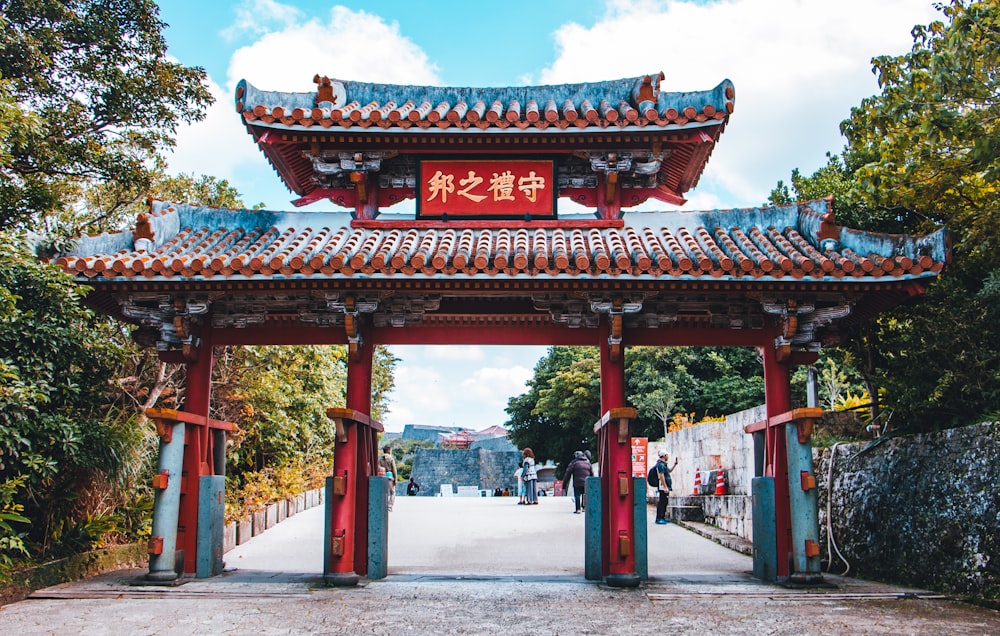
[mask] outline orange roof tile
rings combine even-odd
[[[492,277],[576,279],[591,276],[631,279],[696,278],[736,280],[918,278],[936,274],[948,258],[944,233],[922,238],[880,235],[841,230],[839,240],[817,238],[818,219],[828,214],[828,201],[814,201],[807,205],[706,212],[630,213],[623,221],[537,222],[475,225],[458,222],[409,223],[410,227],[397,227],[391,223],[352,223],[347,214],[216,210],[175,204],[157,203],[150,218],[155,240],[140,239],[131,245],[131,233],[84,239],[76,250],[57,259],[66,270],[91,280],[136,277],[151,279],[268,279],[276,276],[317,278],[386,277]]]

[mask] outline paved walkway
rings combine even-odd
[[[762,583],[750,577],[751,559],[674,525],[655,526],[649,514],[649,582],[636,589],[614,589],[583,578],[583,515],[574,515],[568,498],[542,498],[539,507],[516,506],[512,498],[398,498],[390,519],[389,578],[346,589],[321,587],[322,507],[295,516],[226,555],[227,572],[213,579],[192,579],[172,588],[135,585],[143,571],[122,571],[37,592],[30,600],[0,608],[0,634],[218,634],[223,633],[436,634],[685,634],[1000,634],[1000,614],[922,591],[829,576],[829,589],[793,590]]]

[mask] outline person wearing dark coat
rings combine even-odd
[[[562,481],[564,492],[568,491],[568,485],[572,480],[575,507],[574,514],[579,514],[582,510],[586,482],[586,478],[593,475],[593,469],[591,464],[582,451],[575,451],[574,458],[567,467]]]

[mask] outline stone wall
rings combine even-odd
[[[455,489],[459,486],[472,486],[492,492],[498,487],[502,489],[516,487],[513,475],[517,468],[521,455],[516,451],[507,451],[493,452],[480,448],[464,450],[458,449],[434,449],[416,448],[411,476],[420,486],[419,496],[434,496],[440,493],[440,485],[451,484]],[[401,484],[397,487],[405,490],[405,484]]]
[[[1000,472],[1000,423],[989,423],[914,437],[887,439],[877,444],[838,445],[831,449],[817,449],[814,453],[814,469],[819,487],[822,558],[827,559],[827,491],[831,455],[834,459],[830,516],[836,545],[850,564],[849,574],[857,577],[896,582],[985,599],[1000,599]],[[843,562],[835,558],[833,573],[844,571]]]
[[[709,422],[668,434],[664,441],[649,442],[648,459],[650,467],[655,464],[660,450],[666,449],[671,458],[668,464],[673,465],[673,458],[679,458],[678,466],[671,473],[674,495],[671,499],[670,516],[682,515],[685,507],[698,506],[702,509],[706,522],[748,540],[752,539],[750,491],[754,468],[752,436],[743,431],[743,426],[764,419],[764,407],[760,406],[728,416],[724,422]],[[714,496],[720,467],[726,489],[726,496]],[[655,501],[656,489],[649,488],[647,494],[649,501]],[[695,488],[695,470],[699,471],[701,485]]]
[[[679,495],[694,495],[695,470],[700,468],[702,485],[699,494],[709,494],[715,491],[717,471],[721,466],[729,495],[749,495],[754,468],[752,435],[742,432],[745,425],[764,419],[763,406],[729,415],[724,422],[708,422],[668,434],[665,441],[649,443],[648,457],[651,466],[655,462],[659,451],[664,447],[671,456],[671,466],[675,457],[679,459],[678,467],[671,474],[675,493]]]

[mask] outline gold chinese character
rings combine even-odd
[[[453,174],[443,174],[439,169],[427,182],[430,191],[430,195],[426,201],[432,201],[440,194],[442,203],[446,203],[448,194],[454,193]]]
[[[532,202],[536,201],[538,191],[545,189],[545,177],[536,175],[534,171],[530,171],[528,176],[522,177],[518,180],[518,189],[524,192],[527,199]]]
[[[456,194],[467,198],[478,203],[487,197],[484,195],[476,195],[469,192],[483,183],[483,178],[478,176],[475,172],[470,170],[468,173],[468,178],[462,179],[458,182],[460,186],[467,186],[460,190]]]
[[[511,201],[515,200],[513,195],[514,181],[514,175],[508,170],[501,174],[493,173],[488,190],[493,192],[493,201],[507,200]]]

